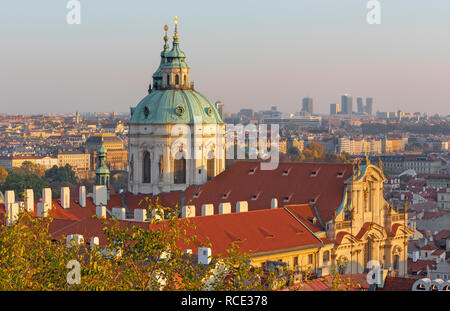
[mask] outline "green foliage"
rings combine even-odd
[[[33,174],[39,177],[43,177],[45,172],[45,168],[42,166],[38,164],[33,163],[30,161],[24,161],[21,165],[21,167],[14,167],[10,170],[12,174],[27,175]]]
[[[21,196],[25,189],[33,189],[37,198],[41,198],[42,189],[48,187],[52,188],[52,194],[53,198],[59,197],[61,187],[68,186],[72,188],[77,184],[77,180],[73,171],[69,164],[63,167],[53,166],[50,170],[44,171],[43,167],[28,161],[22,163],[21,167],[11,169],[10,173],[6,175],[5,182],[0,187],[0,191],[14,190],[17,195]],[[1,169],[0,171],[0,178],[1,176]]]
[[[17,196],[21,197],[21,196],[25,189],[33,189],[36,196],[39,198],[43,188],[48,187],[48,182],[44,179],[34,174],[28,174],[24,175],[15,173],[12,173],[8,175],[4,184],[0,186],[0,187],[3,192],[7,190],[14,190]]]
[[[113,219],[103,220],[103,230],[108,240],[103,247],[82,245],[67,247],[63,238],[60,242],[54,241],[48,230],[52,218],[33,218],[26,212],[21,212],[17,221],[10,226],[1,226],[0,231],[0,290],[193,290],[254,290],[273,289],[276,279],[271,275],[264,275],[262,270],[254,268],[248,264],[249,258],[247,254],[241,254],[235,244],[230,247],[225,258],[213,255],[211,265],[197,265],[195,256],[183,254],[183,246],[199,243],[203,246],[209,245],[208,241],[200,243],[193,232],[195,225],[187,219],[178,219],[178,212],[161,206],[158,201],[154,202],[146,199],[149,204],[148,213],[154,211],[162,216],[161,211],[165,211],[166,217],[164,222],[154,219],[143,226],[137,226],[121,223]],[[81,279],[79,284],[68,284],[67,279],[69,271],[67,264],[73,260],[79,261]]]
[[[5,182],[8,175],[8,173],[6,169],[2,166],[0,166],[0,183],[4,183]]]
[[[299,162],[326,162],[345,163],[349,163],[350,159],[350,155],[343,153],[344,154],[324,153],[323,146],[315,142],[311,142],[301,153],[298,148],[292,147],[287,150],[287,152],[290,161]]]
[[[69,164],[67,164],[64,166],[59,167],[55,165],[50,169],[45,172],[45,177],[49,182],[66,183],[76,184],[77,180],[74,172]]]

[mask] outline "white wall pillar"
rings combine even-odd
[[[202,216],[205,216],[214,215],[214,205],[212,204],[203,204],[202,207]]]
[[[86,206],[86,187],[84,186],[80,186],[79,191],[79,203],[81,207],[85,208]]]
[[[237,213],[242,212],[248,212],[248,202],[246,201],[238,201],[236,204],[236,211]]]
[[[112,215],[116,217],[117,219],[121,220],[125,220],[126,218],[126,209],[122,207],[123,208],[115,207],[113,208],[112,209]]]
[[[52,205],[52,192],[50,188],[44,188],[42,191],[42,200],[46,205],[48,209],[51,209]]]
[[[227,214],[231,213],[231,204],[228,202],[223,202],[225,203],[220,203],[219,206],[219,214]]]
[[[29,212],[33,212],[34,210],[34,193],[33,189],[26,189],[25,192],[24,205],[25,203],[25,210]]]
[[[64,209],[69,209],[70,207],[70,188],[68,187],[62,187],[61,190],[61,204]]]
[[[183,206],[182,209],[182,218],[196,217],[196,213],[195,206],[194,205],[189,205],[187,206]]]

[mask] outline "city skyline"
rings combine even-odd
[[[0,61],[3,73],[0,77],[0,100],[1,112],[15,114],[61,113],[99,111],[127,112],[145,95],[152,74],[158,65],[158,57],[163,44],[163,25],[169,24],[169,37],[173,32],[173,15],[179,15],[180,46],[188,55],[188,63],[193,69],[191,78],[212,102],[223,101],[227,111],[236,112],[243,108],[268,111],[273,105],[283,112],[298,112],[303,97],[314,98],[314,112],[328,115],[330,103],[340,103],[341,95],[348,93],[355,97],[374,97],[373,111],[398,111],[440,113],[446,115],[450,113],[447,102],[450,95],[446,82],[450,77],[449,44],[450,26],[445,13],[450,11],[450,4],[438,0],[430,4],[411,0],[407,4],[382,2],[382,23],[378,25],[367,25],[365,2],[338,4],[323,0],[319,1],[287,2],[275,5],[265,2],[248,1],[239,5],[235,2],[224,4],[200,2],[196,6],[174,1],[163,7],[153,7],[148,3],[112,4],[101,1],[94,3],[82,3],[82,23],[78,25],[66,25],[65,18],[67,13],[66,4],[53,1],[28,4],[29,12],[23,10],[23,1],[6,1],[1,4],[0,16],[5,26],[0,31],[5,39],[4,57]]]

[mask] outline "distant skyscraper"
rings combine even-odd
[[[350,94],[346,94],[341,97],[341,107],[342,105],[341,113],[344,114],[352,114],[353,110],[352,105],[352,97]]]
[[[364,112],[364,107],[363,98],[359,97],[357,99],[357,112],[360,113],[364,113],[365,111]]]
[[[309,97],[304,97],[302,101],[302,107],[301,112],[303,112],[305,114],[313,115],[313,99]]]
[[[334,104],[330,104],[330,115],[335,115],[339,113],[339,104],[332,103]]]
[[[366,98],[366,104],[365,109],[367,113],[367,114],[371,115],[372,114],[373,104],[373,98]]]
[[[215,106],[219,113],[222,120],[224,119],[224,103],[221,101],[217,101],[215,104]]]

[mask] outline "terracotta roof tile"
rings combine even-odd
[[[279,206],[298,204],[310,204],[313,199],[323,224],[330,220],[341,203],[344,192],[344,183],[352,174],[352,164],[311,163],[280,163],[276,170],[260,170],[260,162],[241,161],[235,164],[196,190],[196,186],[190,187],[186,196],[184,204],[192,204],[196,206],[196,214],[200,215],[202,204],[214,204],[214,213],[218,213],[218,203],[231,202],[233,212],[237,201],[247,201],[249,210],[269,209],[272,198],[277,198]],[[257,199],[252,200],[253,194],[258,194]],[[197,198],[192,192],[199,193]],[[337,174],[341,173],[342,177]]]

